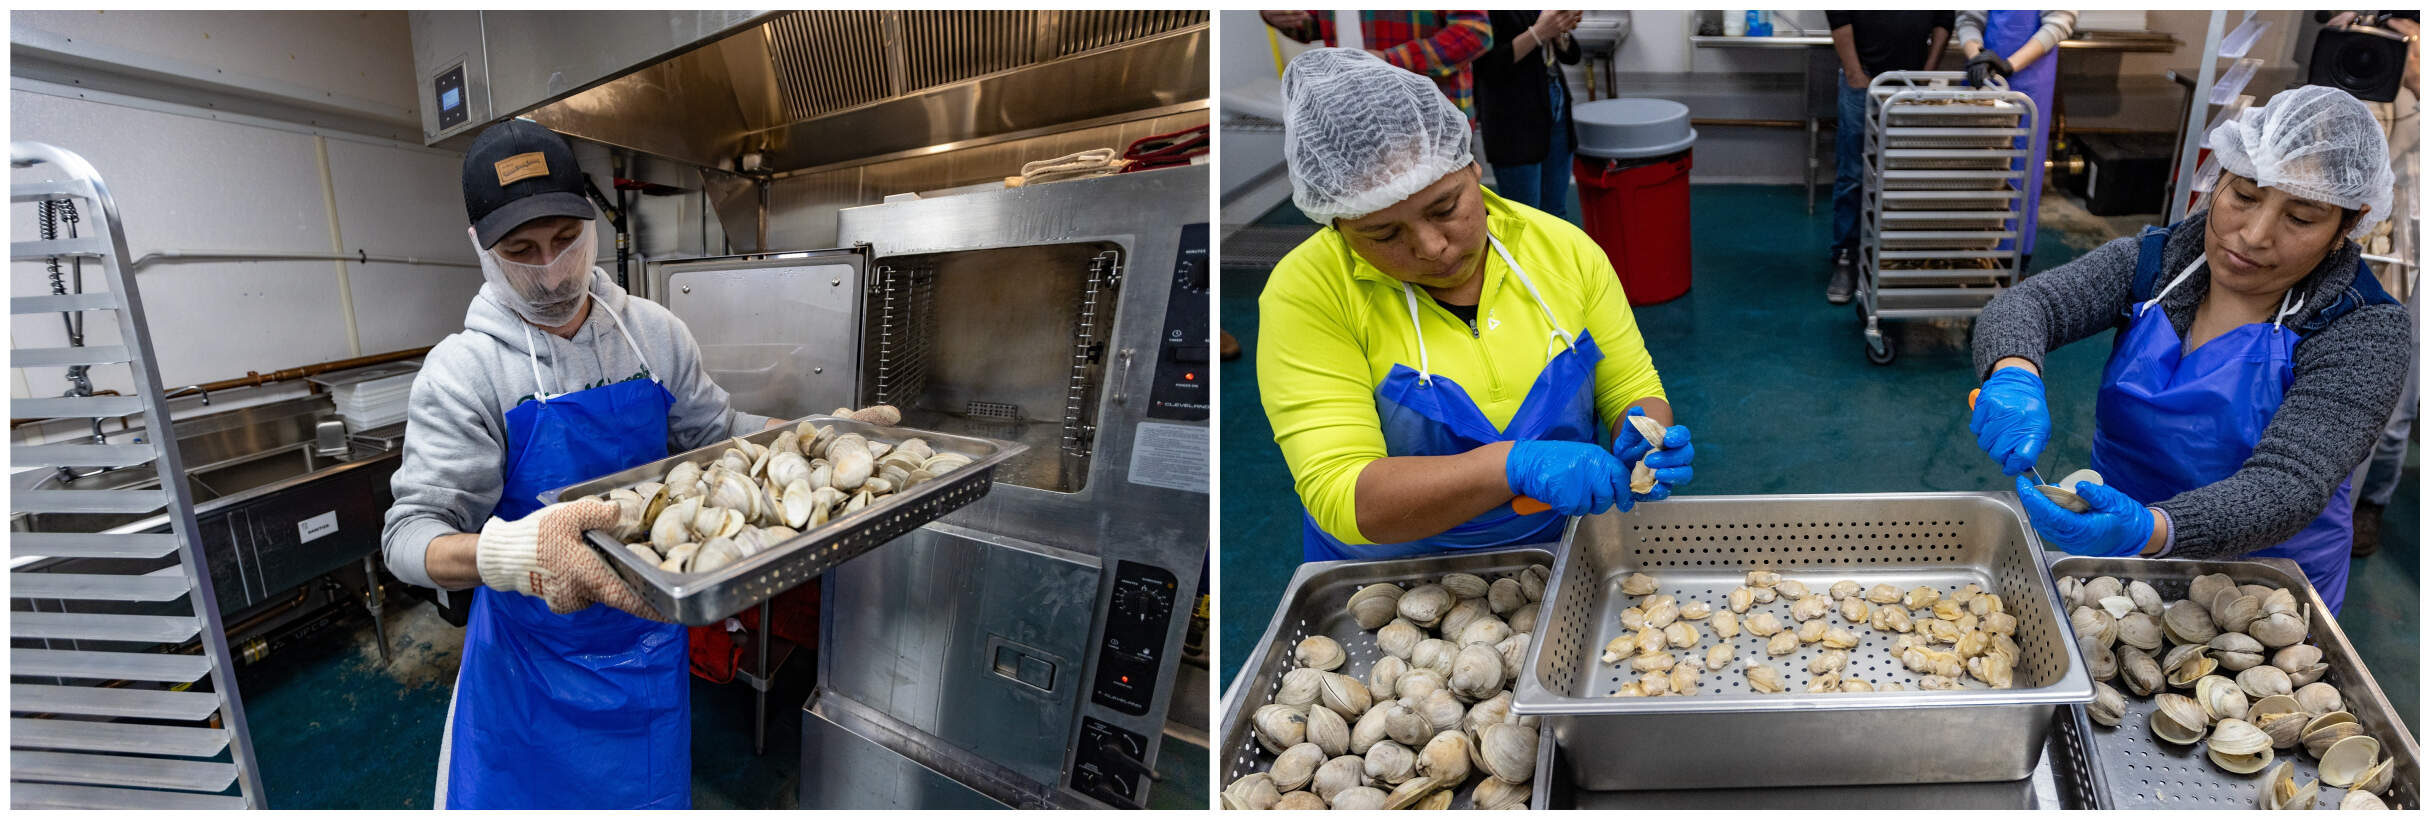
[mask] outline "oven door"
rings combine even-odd
[[[703,366],[713,380],[730,394],[733,407],[744,412],[788,419],[854,405],[860,359],[861,293],[869,254],[866,245],[851,248],[767,253],[654,263],[648,267],[649,293],[684,322],[700,346]]]

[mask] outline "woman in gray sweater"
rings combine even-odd
[[[1977,323],[1973,360],[1985,380],[1970,423],[1980,446],[2014,477],[2030,518],[2047,543],[2078,555],[2204,557],[2276,556],[2296,559],[2331,610],[2341,608],[2353,529],[2348,474],[2366,453],[2397,399],[2415,347],[2404,311],[2362,266],[2355,242],[2387,214],[2393,179],[2383,136],[2365,105],[2340,90],[2306,86],[2281,93],[2213,132],[2210,139],[2221,169],[2200,182],[2208,206],[2174,225],[2108,243],[2077,261],[2026,280],[1989,303]],[[2049,501],[2024,478],[2051,435],[2040,375],[2045,352],[2114,327],[2119,329],[2098,396],[2091,462],[2106,483],[2080,493],[2092,509],[2074,513]]]

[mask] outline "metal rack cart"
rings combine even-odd
[[[38,240],[11,242],[11,260],[77,265],[74,289],[55,275],[53,294],[10,298],[11,314],[67,314],[68,346],[12,349],[12,367],[69,369],[72,388],[65,397],[11,399],[14,418],[96,418],[91,442],[11,446],[13,465],[76,468],[154,465],[160,482],[153,488],[19,490],[11,495],[11,513],[82,515],[167,512],[170,532],[125,534],[17,532],[11,536],[11,801],[13,808],[206,809],[262,807],[261,785],[196,519],[193,494],[173,435],[146,434],[134,441],[111,443],[97,420],[141,413],[155,430],[166,431],[169,415],[114,200],[93,168],[77,154],[39,143],[13,142],[11,168],[54,165],[61,179],[11,183],[11,203],[35,203],[45,225]],[[86,368],[121,364],[130,370],[133,396],[93,392]],[[90,315],[111,321],[117,344],[84,344],[82,319]],[[82,263],[97,262],[108,290],[83,290]]]
[[[2024,94],[1999,88],[1969,88],[1963,72],[1888,72],[1874,78],[1869,89],[1864,155],[1865,201],[1862,215],[1857,301],[1868,361],[1887,365],[1898,355],[1893,342],[1880,328],[1882,319],[1970,318],[2021,274],[2016,241],[2025,185],[2041,171],[2010,167],[2028,152],[2015,147],[2015,138],[2033,135],[2042,120],[2032,100]]]

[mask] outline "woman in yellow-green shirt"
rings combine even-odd
[[[1601,249],[1569,222],[1498,198],[1481,186],[1465,117],[1424,79],[1353,49],[1312,49],[1285,69],[1285,151],[1298,208],[1328,226],[1281,260],[1260,299],[1259,388],[1307,515],[1302,549],[1307,560],[1390,557],[1555,541],[1568,518],[1661,499],[1692,477],[1690,431],[1677,425],[1611,265]],[[1645,415],[1665,427],[1656,451],[1623,415]],[[1641,459],[1653,474],[1650,488],[1632,492],[1630,474]],[[1605,428],[1613,432],[1611,450],[1596,442]]]

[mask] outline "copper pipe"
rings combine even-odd
[[[428,353],[433,347],[427,346],[379,354],[331,361],[274,371],[267,374],[251,371],[245,376],[198,385],[204,390],[213,391],[260,386],[275,382],[299,379],[323,373],[398,361],[419,357]]]
[[[264,373],[249,371],[245,376],[196,385],[204,391],[219,391],[245,387],[256,387],[278,382],[298,379],[329,372],[411,359],[427,354],[433,347],[427,346],[391,352],[312,364]],[[50,420],[16,418],[11,420],[11,427]],[[110,391],[96,391],[103,394]]]

